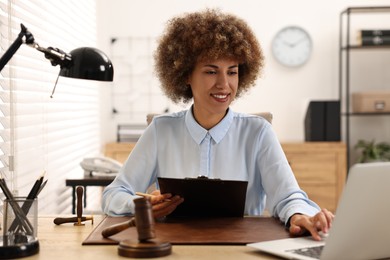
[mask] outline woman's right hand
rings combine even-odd
[[[152,209],[154,218],[159,218],[164,217],[172,213],[176,208],[179,205],[185,200],[178,195],[172,196],[173,195],[168,193],[164,194],[161,194],[159,190],[156,190],[151,193],[150,201],[152,205]]]

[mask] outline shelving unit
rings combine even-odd
[[[360,19],[365,19],[365,22],[363,26],[373,26],[371,22],[375,22],[377,14],[378,16],[389,15],[388,21],[390,18],[390,6],[377,6],[373,7],[351,7],[341,12],[340,17],[339,53],[339,96],[341,108],[341,121],[343,137],[347,147],[347,167],[350,167],[355,161],[351,160],[351,149],[353,149],[353,144],[351,144],[351,117],[358,118],[358,117],[365,118],[375,116],[375,117],[388,116],[390,113],[379,112],[377,113],[353,113],[351,106],[351,94],[355,85],[351,82],[353,75],[351,75],[352,68],[355,64],[351,61],[353,55],[358,55],[355,53],[362,52],[371,54],[374,52],[379,52],[390,53],[390,45],[362,46],[352,40],[353,33],[353,29],[366,29],[359,27],[355,28],[352,20],[352,16],[364,16],[364,18],[360,17]],[[369,69],[369,71],[364,71],[368,77],[370,76],[374,77],[375,67]],[[387,90],[390,90],[390,82],[387,82]],[[389,23],[387,22],[387,28],[390,29]],[[369,60],[369,56],[367,56],[367,60]],[[385,25],[378,25],[383,27]],[[390,68],[390,62],[388,62],[389,66]]]

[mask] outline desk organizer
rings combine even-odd
[[[27,199],[23,197],[17,197],[12,200],[5,199],[3,205],[3,233],[0,240],[0,259],[11,259],[25,257],[33,255],[39,252],[39,242],[37,236],[37,228],[38,204],[37,199]]]

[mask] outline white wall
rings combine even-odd
[[[304,118],[309,100],[338,99],[338,60],[339,26],[340,12],[348,7],[357,6],[390,5],[390,0],[332,0],[328,1],[300,0],[291,1],[285,0],[262,1],[258,0],[198,0],[194,1],[174,0],[97,0],[98,20],[98,39],[99,47],[109,54],[110,50],[109,38],[113,37],[130,36],[154,37],[160,35],[167,20],[178,14],[203,9],[207,7],[218,7],[224,11],[233,13],[247,20],[257,35],[265,53],[266,61],[265,72],[255,88],[236,102],[233,107],[236,111],[245,112],[271,111],[274,115],[273,127],[281,141],[304,141]],[[311,35],[314,47],[310,60],[304,66],[297,68],[286,68],[276,62],[272,56],[271,49],[271,41],[275,34],[283,27],[290,25],[297,25],[306,29]],[[103,142],[115,141],[116,129],[114,125],[110,109],[110,90],[108,87],[103,95],[104,100],[102,108]]]

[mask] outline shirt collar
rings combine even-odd
[[[198,124],[195,119],[192,112],[192,107],[187,111],[185,121],[187,128],[191,135],[194,140],[199,144],[200,144],[208,133],[209,133],[212,139],[217,143],[221,141],[226,134],[232,123],[233,122],[234,112],[229,108],[227,113],[223,119],[218,124],[208,131]]]

